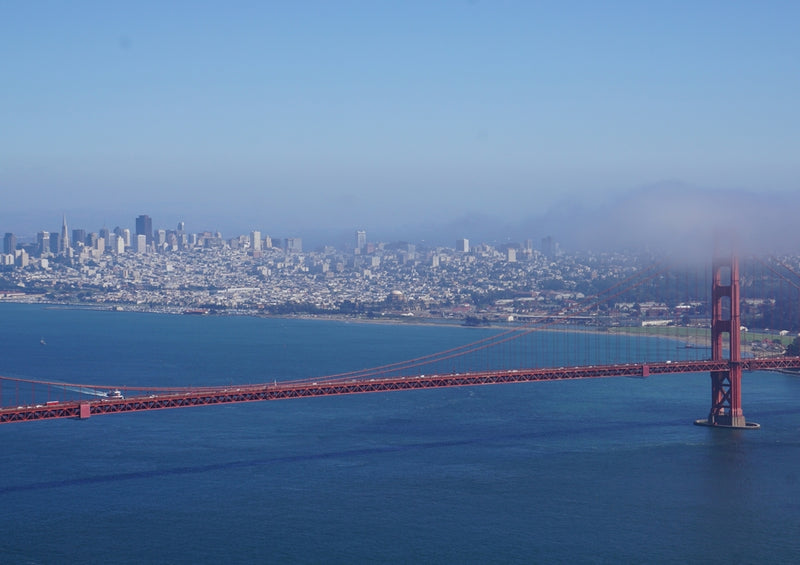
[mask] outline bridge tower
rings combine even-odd
[[[699,425],[730,428],[758,428],[759,424],[746,421],[742,411],[741,392],[742,373],[740,333],[741,327],[739,273],[738,257],[732,252],[728,257],[716,253],[712,265],[712,309],[711,332],[712,361],[728,361],[728,369],[711,372],[711,407],[708,419],[695,421]],[[725,345],[729,357],[725,357]]]

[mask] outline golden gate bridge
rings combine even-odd
[[[98,385],[0,376],[0,423],[24,422],[64,418],[84,419],[100,415],[234,403],[454,387],[617,377],[646,377],[683,373],[709,373],[711,382],[711,401],[708,416],[694,423],[725,428],[755,428],[759,425],[746,420],[742,408],[742,376],[744,371],[800,369],[800,356],[787,355],[782,344],[789,331],[775,332],[775,323],[786,323],[786,304],[800,305],[800,277],[786,262],[753,260],[747,273],[741,274],[738,256],[717,254],[710,268],[676,273],[656,262],[606,286],[595,295],[570,299],[558,309],[537,313],[530,324],[512,327],[460,346],[387,365],[324,376],[242,385],[182,387]],[[746,315],[764,325],[764,331],[749,333],[743,324],[743,304]],[[668,296],[665,301],[641,300],[658,291]],[[624,322],[634,310],[639,326]],[[568,365],[574,358],[585,361],[579,365]],[[742,297],[743,287],[751,297]]]

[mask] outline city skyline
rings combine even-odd
[[[3,253],[11,254],[20,249],[33,250],[37,257],[54,257],[71,255],[72,251],[86,247],[99,249],[100,253],[120,254],[128,250],[138,253],[155,253],[163,251],[175,251],[197,246],[202,238],[213,238],[230,245],[232,241],[253,251],[275,248],[280,248],[290,253],[303,252],[303,238],[296,235],[287,237],[275,236],[255,228],[247,233],[233,233],[225,235],[218,231],[206,230],[191,231],[185,229],[185,222],[180,221],[172,228],[153,223],[153,219],[148,214],[141,214],[135,217],[133,222],[134,228],[116,226],[112,229],[104,226],[95,231],[79,227],[68,228],[67,215],[63,214],[61,232],[40,230],[31,236],[5,231]],[[377,244],[400,243],[381,239],[369,240],[366,230],[360,228],[351,231],[352,240],[339,242],[338,248],[351,251],[357,255],[375,253]],[[458,238],[453,245],[434,245],[434,247],[451,247],[457,251],[465,253],[472,251],[468,238]],[[521,242],[511,242],[509,237],[500,246],[516,246],[531,251],[533,239],[527,238]],[[553,236],[542,237],[542,252],[546,255],[552,255]],[[327,242],[317,248],[336,248],[333,242]],[[164,249],[164,244],[173,245],[173,249]],[[480,246],[496,243],[480,241]]]
[[[605,202],[567,201],[525,221],[516,222],[484,213],[475,213],[456,218],[441,217],[432,222],[383,223],[377,224],[370,218],[363,218],[354,224],[328,228],[256,219],[252,222],[224,215],[214,216],[206,223],[195,223],[190,212],[165,216],[150,214],[152,227],[171,230],[179,225],[194,233],[220,233],[223,238],[235,237],[256,230],[273,237],[301,237],[309,249],[324,245],[354,246],[354,230],[366,230],[377,241],[413,241],[426,244],[451,246],[459,238],[499,244],[550,235],[572,250],[610,250],[649,247],[680,253],[696,251],[698,241],[710,242],[718,231],[735,231],[744,248],[760,252],[795,252],[794,242],[800,237],[800,225],[796,220],[796,210],[800,208],[800,193],[707,190],[677,182],[665,182],[628,192]],[[33,241],[42,230],[57,234],[56,221],[69,220],[70,227],[87,228],[89,233],[117,227],[130,229],[135,235],[136,217],[142,215],[140,210],[110,213],[80,213],[73,216],[59,211],[42,220],[43,212],[31,216],[7,214],[0,209],[0,233],[12,232],[21,240]]]

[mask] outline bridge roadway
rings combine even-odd
[[[236,386],[175,389],[165,393],[92,400],[80,400],[5,408],[0,408],[0,423],[69,418],[85,419],[91,416],[142,411],[245,402],[410,390],[512,383],[615,377],[646,377],[653,375],[723,371],[729,369],[729,361],[710,361],[668,361],[662,362],[494,371],[431,375],[352,379],[309,381]],[[746,371],[761,370],[800,369],[800,356],[741,360],[742,369]],[[94,385],[80,385],[90,389]]]

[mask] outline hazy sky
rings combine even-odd
[[[0,1],[0,230],[24,233],[59,228],[61,213],[90,230],[132,224],[134,216],[147,212],[161,228],[185,219],[188,228],[298,235],[315,228],[379,230],[455,219],[478,213],[517,223],[566,200],[600,202],[635,188],[672,179],[707,189],[787,192],[800,190],[800,2],[521,1],[206,2],[20,1]]]

